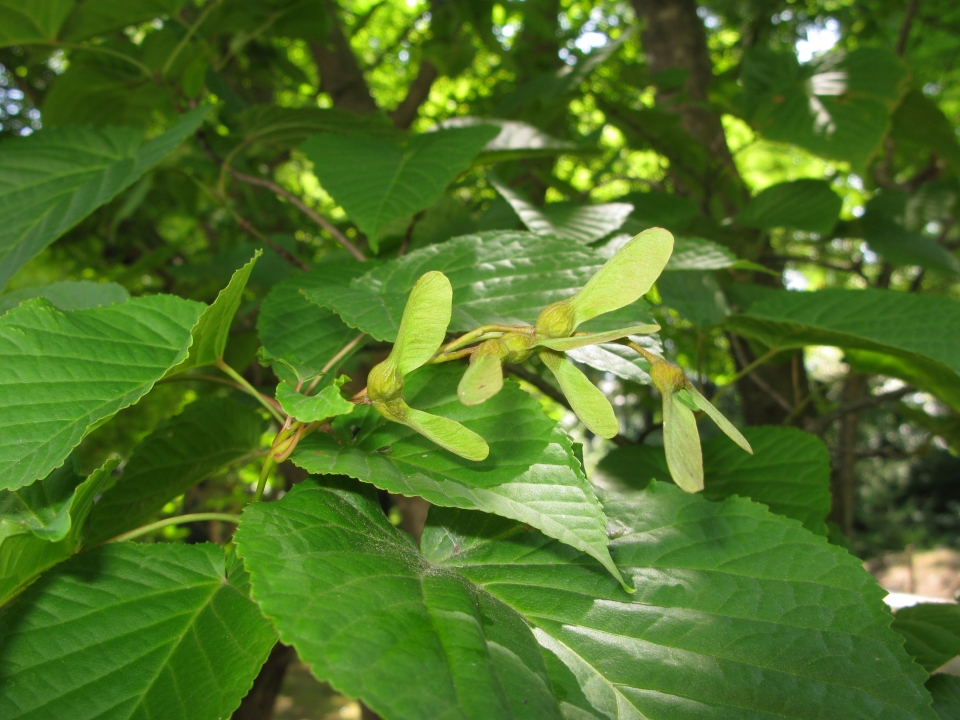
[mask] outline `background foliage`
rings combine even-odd
[[[241,706],[276,637],[295,646],[317,675],[389,718],[450,717],[890,717],[958,717],[960,686],[951,676],[924,677],[958,654],[955,613],[921,607],[891,622],[876,588],[847,551],[866,559],[884,550],[957,544],[960,506],[960,138],[960,7],[948,0],[709,0],[354,0],[0,0],[0,603],[0,716],[73,717],[267,717],[274,696],[260,687],[284,668],[273,654]],[[489,440],[491,459],[474,467],[363,407],[303,441],[289,462],[268,470],[266,500],[245,510],[285,409],[333,415],[340,373],[349,398],[394,342],[409,290],[425,271],[442,270],[453,284],[453,334],[487,323],[533,323],[541,308],[578,290],[629,237],[654,225],[676,235],[675,253],[647,298],[583,328],[597,331],[655,320],[662,329],[643,346],[675,362],[745,433],[756,453],[748,457],[704,420],[705,492],[689,497],[672,487],[663,452],[661,403],[641,358],[613,343],[568,353],[614,404],[621,432],[608,441],[585,430],[541,362],[508,363],[505,391],[470,409],[455,401],[461,367],[423,368],[410,376],[405,396],[417,407],[459,420]],[[154,528],[138,543],[102,544],[126,531],[187,513],[202,519]],[[310,386],[323,407],[291,392]]]

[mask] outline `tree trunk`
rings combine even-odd
[[[277,642],[255,680],[253,686],[236,711],[232,714],[232,720],[272,720],[275,702],[281,688],[288,665],[296,655],[292,647]]]
[[[856,479],[855,475],[856,447],[859,431],[859,411],[852,411],[841,416],[839,436],[831,482],[832,506],[829,518],[837,524],[845,536],[850,537],[853,531],[856,494]],[[845,379],[841,395],[841,405],[851,404],[865,396],[867,392],[867,377],[858,373],[850,372]]]
[[[348,40],[344,35],[337,16],[335,3],[328,3],[328,15],[331,25],[329,35],[324,43],[310,43],[310,49],[320,75],[320,91],[329,94],[335,107],[362,114],[369,114],[378,111],[376,103],[371,95],[361,69]]]

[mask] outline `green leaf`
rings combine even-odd
[[[195,131],[210,110],[205,106],[186,113],[165,133],[145,143],[141,143],[141,132],[127,128],[111,128],[97,129],[78,127],[44,129],[29,136],[9,139],[0,143],[0,215],[5,219],[0,231],[0,289],[28,261],[98,207],[110,201],[176,148],[184,138]]]
[[[218,295],[215,301],[204,310],[191,332],[192,340],[187,358],[167,372],[167,377],[198,367],[213,364],[222,359],[227,342],[232,321],[242,299],[243,292],[255,264],[262,253],[258,250],[250,261],[234,273],[229,283]]]
[[[556,378],[564,395],[570,403],[571,408],[588,430],[601,437],[611,438],[619,434],[619,423],[607,398],[586,376],[560,353],[548,350],[542,350],[537,354]]]
[[[937,604],[929,603],[903,608],[896,612],[892,627],[906,638],[905,651],[928,672],[932,673],[956,657],[960,655],[960,606],[953,604]]]
[[[663,227],[675,233],[684,231],[699,214],[698,206],[691,200],[673,193],[659,192],[633,192],[616,199],[634,206],[634,210],[623,229],[632,235],[651,227]]]
[[[48,474],[60,465],[93,424],[138,401],[173,366],[187,356],[191,331],[204,305],[172,296],[159,295],[132,299],[116,305],[64,313],[42,298],[30,300],[0,317],[0,426],[6,439],[0,450],[0,489],[16,489]]]
[[[74,8],[76,0],[0,0],[0,47],[50,42],[54,40],[62,24]]]
[[[79,554],[48,573],[24,593],[0,618],[4,647],[0,662],[6,688],[0,699],[0,716],[10,720],[27,720],[161,717],[167,720],[212,720],[228,717],[249,689],[277,636],[249,597],[249,579],[240,562],[215,545],[117,543]]]
[[[498,181],[492,175],[487,177],[495,189],[506,199],[528,229],[539,235],[561,238],[584,244],[595,242],[620,228],[633,210],[633,206],[625,203],[613,203],[594,205],[584,205],[576,203],[554,203],[539,207],[532,204],[517,191]]]
[[[908,223],[910,200],[905,192],[894,190],[883,190],[875,195],[866,205],[862,220],[863,236],[873,251],[879,253],[886,261],[899,266],[915,265],[947,275],[960,274],[960,261],[942,246],[931,236],[920,231],[926,222]]]
[[[293,382],[309,380],[326,371],[335,371],[336,367],[326,367],[358,334],[356,329],[346,325],[337,314],[308,300],[305,293],[312,289],[334,293],[336,288],[345,288],[352,279],[366,272],[365,263],[328,263],[310,272],[292,277],[274,286],[263,301],[257,320],[257,325],[263,348],[263,359],[272,364],[279,374],[288,365],[294,373]],[[348,352],[339,361],[350,357]],[[359,342],[352,350],[363,346]]]
[[[699,329],[711,328],[721,323],[730,312],[725,294],[712,273],[703,271],[682,271],[663,274],[657,281],[657,288],[664,306],[674,310],[683,318],[691,322]]]
[[[395,720],[518,718],[559,720],[560,716],[536,641],[520,615],[452,571],[431,567],[420,555],[408,536],[390,526],[371,490],[361,491],[352,481],[333,478],[325,488],[312,479],[300,484],[276,503],[252,503],[245,511],[236,536],[239,551],[251,573],[255,598],[278,629],[282,641],[293,645],[316,677],[328,681],[341,692],[360,699],[381,716]]]
[[[340,393],[340,387],[343,381],[336,381],[335,384],[324,388],[314,396],[305,396],[286,383],[280,383],[277,388],[276,397],[283,411],[292,417],[303,422],[313,422],[328,418],[351,413],[354,409],[355,405],[342,397]]]
[[[673,248],[673,235],[661,228],[652,228],[637,235],[619,249],[570,301],[575,317],[574,327],[590,319],[632,304],[648,292],[665,267]]]
[[[704,475],[702,453],[697,425],[693,411],[682,402],[676,392],[663,393],[663,438],[666,463],[672,478],[678,487],[689,493],[700,492],[704,487]]]
[[[499,128],[499,133],[484,146],[476,161],[483,163],[493,163],[526,158],[551,157],[562,154],[584,152],[576,144],[550,136],[538,128],[525,122],[487,117],[452,117],[437,124],[442,128],[472,127],[480,125],[493,126]]]
[[[663,271],[708,270],[724,269],[735,266],[738,261],[735,255],[726,248],[714,242],[700,238],[682,237],[676,237],[674,245],[674,250]]]
[[[960,327],[960,302],[947,297],[873,289],[863,290],[829,289],[815,292],[780,292],[751,306],[746,313],[729,317],[726,324],[733,331],[761,342],[768,346],[783,349],[813,345],[826,345],[875,351],[899,357],[911,375],[910,379],[954,407],[960,410],[960,333],[943,332],[943,328]]]
[[[765,48],[755,48],[745,55],[742,74],[745,112],[751,124],[768,139],[795,144],[822,156],[850,162],[856,171],[861,171],[880,143],[889,126],[891,110],[900,97],[908,71],[902,60],[890,50],[878,48],[859,48],[841,56],[835,53],[818,59],[808,65],[800,66],[792,50],[778,53]]]
[[[402,316],[395,343],[387,360],[393,363],[401,376],[405,376],[431,359],[443,342],[450,320],[452,309],[452,287],[444,274],[438,271],[430,271],[419,278],[408,297]]]
[[[128,292],[123,286],[113,283],[102,283],[87,281],[63,281],[0,295],[0,315],[26,300],[37,297],[43,297],[50,301],[54,306],[63,311],[81,310],[124,302],[130,297]]]
[[[65,41],[76,42],[165,16],[175,17],[184,4],[186,0],[84,0],[69,17],[63,26],[60,36]]]
[[[0,606],[2,606],[42,572],[79,550],[82,540],[82,528],[96,496],[106,485],[119,460],[111,460],[86,478],[80,475],[75,461],[70,459],[43,480],[18,491],[0,491]]]
[[[123,475],[104,493],[94,508],[85,531],[87,547],[92,546],[149,522],[167,503],[216,471],[249,455],[259,447],[264,421],[256,410],[226,398],[208,397],[192,402],[179,414],[163,422],[137,446],[124,468]]]
[[[716,504],[656,482],[646,490],[604,503],[618,536],[611,544],[616,562],[633,580],[638,593],[629,595],[584,556],[515,523],[463,511],[432,509],[421,543],[424,556],[434,564],[456,569],[525,616],[542,645],[556,655],[576,678],[599,718],[670,720],[768,718],[935,719],[922,684],[926,674],[904,654],[899,636],[889,629],[891,618],[882,601],[884,593],[856,558],[800,527],[797,522],[772,515],[764,507],[737,497]]]
[[[316,433],[302,440],[290,460],[312,474],[344,474],[397,494],[423,497],[433,504],[483,510],[523,521],[599,559],[615,575],[606,550],[607,541],[604,516],[572,451],[571,440],[544,413],[539,403],[512,382],[506,382],[502,391],[482,405],[467,407],[458,402],[456,390],[460,369],[446,364],[426,368],[406,377],[404,393],[410,405],[455,420],[484,438],[491,448],[488,458],[481,463],[461,460],[403,426],[386,421],[370,408],[360,407],[350,416],[338,418],[333,422],[334,435]]]
[[[960,720],[960,678],[944,674],[938,674],[933,676],[927,681],[926,686],[933,698],[933,708],[941,720]]]
[[[378,340],[393,342],[396,337],[407,296],[418,278],[426,271],[440,270],[449,278],[453,289],[453,310],[449,331],[470,330],[482,324],[533,324],[544,306],[575,294],[602,265],[605,260],[591,249],[560,240],[541,237],[531,233],[508,231],[463,236],[441,244],[426,247],[384,264],[351,282],[349,287],[306,288],[304,292],[309,299],[338,313],[347,324],[368,333]],[[644,319],[646,306],[635,302],[630,322]]]
[[[829,453],[824,443],[815,436],[792,428],[772,427],[745,427],[744,434],[754,450],[754,455],[747,454],[723,436],[717,436],[704,443],[702,448],[705,483],[703,496],[710,500],[722,500],[733,495],[739,495],[767,505],[772,512],[798,520],[810,531],[824,536],[828,533],[824,520],[831,507],[830,484],[831,465]],[[651,479],[670,481],[663,448],[646,445],[615,448],[600,461],[592,479],[603,487],[617,490],[645,488]]]
[[[928,98],[919,90],[911,90],[903,96],[892,117],[890,136],[899,144],[909,144],[920,148],[927,153],[932,152],[956,165],[960,165],[960,147],[953,124],[944,114],[934,101]]]
[[[824,235],[829,233],[839,218],[842,200],[826,180],[800,179],[770,186],[754,196],[737,216],[736,221],[741,225],[766,229],[785,227],[817,233]]]
[[[372,248],[376,251],[379,232],[390,222],[410,215],[429,206],[439,198],[445,188],[461,171],[465,170],[487,142],[498,134],[495,127],[481,126],[436,131],[411,137],[406,143],[380,138],[322,133],[307,140],[302,147],[324,189],[340,204],[354,223],[365,233]]]
[[[297,147],[309,138],[319,133],[326,132],[348,135],[372,136],[397,141],[403,138],[403,133],[395,129],[387,117],[380,113],[361,115],[338,108],[282,107],[274,104],[252,106],[238,115],[237,120],[242,138],[242,144],[251,154],[272,156]]]

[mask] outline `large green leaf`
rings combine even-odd
[[[421,542],[425,557],[434,564],[455,569],[521,613],[535,628],[537,639],[567,667],[598,718],[663,720],[817,718],[880,720],[935,719],[922,685],[926,674],[904,654],[901,637],[889,629],[891,618],[882,601],[884,593],[856,559],[816,535],[746,499],[732,498],[716,504],[665,483],[652,483],[646,490],[607,502],[604,507],[618,536],[611,544],[618,566],[632,578],[638,593],[629,595],[590,560],[534,531],[502,519],[464,511],[433,509]],[[571,681],[567,674],[554,681],[561,689]]]
[[[949,275],[960,273],[960,261],[931,236],[920,231],[927,219],[912,223],[908,222],[910,199],[904,191],[887,189],[878,193],[866,204],[865,213],[861,221],[863,236],[873,251],[879,253],[886,261],[896,265],[915,265]]]
[[[767,505],[773,512],[801,521],[806,528],[818,534],[826,535],[825,518],[830,509],[830,458],[826,446],[815,436],[792,428],[772,427],[747,427],[742,430],[754,451],[753,455],[744,452],[724,436],[716,436],[702,445],[705,480],[704,498],[721,500],[732,495],[739,495]],[[643,489],[652,480],[671,481],[662,447],[642,445],[616,448],[606,455],[599,463],[593,480],[602,486],[617,489]]]
[[[767,188],[756,195],[737,216],[737,222],[744,225],[766,229],[784,227],[824,234],[829,233],[838,220],[843,201],[825,180],[802,179],[777,184]]]
[[[279,374],[287,368],[294,374],[290,379],[295,382],[312,378],[320,374],[325,366],[358,334],[356,329],[346,325],[336,313],[307,299],[306,293],[313,289],[331,296],[344,289],[352,279],[366,272],[365,264],[351,262],[322,265],[313,271],[292,277],[274,286],[262,303],[257,324],[263,348],[262,356],[265,361],[270,362]]]
[[[192,340],[187,358],[167,372],[168,377],[197,367],[213,364],[222,359],[227,342],[232,321],[240,305],[247,282],[261,252],[258,250],[252,259],[234,273],[228,284],[218,295],[215,301],[204,310],[191,332]]]
[[[951,675],[937,674],[929,679],[926,686],[933,698],[933,707],[941,720],[960,720],[960,678]]]
[[[675,311],[683,318],[690,321],[698,328],[708,328],[720,324],[730,311],[726,297],[719,283],[712,273],[703,271],[682,271],[666,273],[658,278],[657,286],[663,305]]]
[[[213,544],[200,545],[119,543],[81,553],[51,571],[21,595],[0,619],[0,635],[5,638],[0,653],[0,674],[4,679],[4,691],[0,696],[0,714],[5,720],[102,719],[218,720],[229,716],[249,689],[277,636],[249,595],[249,579],[240,561]]]
[[[604,516],[572,450],[571,440],[543,412],[539,404],[513,382],[506,382],[502,391],[483,404],[467,407],[459,402],[456,389],[463,368],[445,365],[425,368],[405,378],[404,394],[411,407],[458,421],[487,440],[491,452],[484,462],[468,461],[442,449],[405,426],[387,421],[368,407],[333,421],[334,434],[315,433],[300,443],[291,460],[311,473],[348,475],[394,493],[423,497],[434,504],[482,510],[525,522],[597,558],[616,575],[608,555]]]
[[[936,604],[930,603],[903,608],[897,611],[892,627],[906,638],[905,651],[929,672],[933,672],[951,660],[960,655],[960,606],[953,604]]]
[[[560,715],[536,641],[520,615],[452,571],[431,567],[419,554],[410,537],[390,526],[371,490],[361,491],[353,481],[334,477],[326,487],[311,479],[300,484],[276,503],[253,503],[245,511],[236,536],[239,551],[252,575],[254,597],[276,626],[283,642],[294,645],[314,674],[348,695],[359,698],[386,719],[404,720],[520,718],[558,720]]]
[[[122,286],[115,283],[99,283],[88,281],[65,281],[17,291],[0,295],[0,315],[26,300],[37,297],[44,297],[60,310],[69,311],[85,309],[122,302],[130,298],[128,291]]]
[[[209,107],[200,107],[185,114],[165,133],[143,144],[141,132],[127,128],[104,128],[68,127],[41,130],[28,137],[13,138],[0,143],[0,215],[5,219],[0,228],[0,289],[19,268],[82,219],[124,190],[176,148],[186,136],[194,132],[209,111]]]
[[[769,346],[783,349],[813,345],[826,345],[875,351],[898,357],[911,376],[906,379],[919,384],[960,410],[960,333],[945,332],[944,328],[960,327],[960,302],[946,297],[872,289],[868,290],[829,289],[815,292],[780,292],[751,306],[747,313],[730,316],[725,324],[735,332],[753,338]]]
[[[54,40],[62,24],[75,6],[75,0],[0,0],[0,47],[36,43],[44,43]]]
[[[242,145],[251,153],[258,155],[274,155],[298,146],[312,136],[322,132],[375,136],[396,140],[402,139],[403,133],[395,129],[385,115],[378,113],[361,115],[337,108],[291,108],[270,104],[251,107],[238,115],[239,132],[243,138]]]
[[[132,299],[116,305],[64,313],[42,298],[30,300],[0,317],[0,423],[4,439],[0,447],[0,489],[18,489],[58,467],[93,424],[138,401],[168,369],[186,357],[190,341],[190,331],[205,306],[166,294]]]
[[[176,15],[184,4],[186,0],[84,0],[64,23],[60,36],[63,40],[74,42],[152,20],[164,16],[171,17]]]
[[[744,91],[743,100],[747,118],[768,139],[796,144],[822,156],[848,161],[858,170],[863,168],[880,143],[889,125],[891,111],[901,95],[908,72],[904,64],[891,50],[878,48],[859,48],[843,55],[831,54],[801,67],[793,50],[777,52],[764,48],[756,48],[745,54],[742,76]]]
[[[82,528],[96,496],[107,484],[119,460],[110,460],[86,479],[79,474],[76,462],[71,459],[55,470],[46,479],[16,491],[7,490],[0,492],[0,607],[4,604],[39,574],[79,550],[82,540]]]
[[[162,423],[136,447],[119,480],[104,492],[93,509],[85,533],[85,546],[97,544],[146,523],[167,503],[216,471],[249,455],[259,447],[264,423],[258,411],[229,399],[212,397],[199,399],[187,406],[184,411]]]
[[[956,165],[960,165],[960,147],[953,123],[946,116],[933,100],[929,99],[919,90],[910,90],[901,100],[892,117],[890,135],[898,144],[905,143],[918,147],[927,153],[932,152]]]
[[[497,128],[487,125],[441,130],[414,136],[404,143],[383,138],[321,133],[308,140],[302,147],[324,189],[342,206],[350,218],[366,235],[375,251],[379,232],[390,222],[410,215],[429,206],[439,198],[444,189],[459,173],[467,168],[486,143],[498,134]]]
[[[575,203],[555,203],[537,207],[530,202],[517,191],[491,177],[491,182],[500,194],[506,199],[528,229],[536,234],[570,240],[584,244],[588,244],[598,240],[619,229],[633,210],[633,206],[625,203],[611,203],[595,205],[586,205]]]
[[[468,330],[483,324],[533,324],[541,310],[548,304],[572,295],[584,285],[603,264],[604,258],[589,248],[525,232],[507,231],[463,236],[441,244],[426,247],[380,266],[352,281],[349,287],[305,288],[304,292],[309,299],[338,313],[346,323],[384,341],[395,340],[406,299],[417,279],[427,271],[440,270],[450,279],[453,289],[453,312],[449,331]],[[630,322],[621,322],[621,326],[644,321],[648,316],[645,303],[635,303],[629,307],[634,312]]]

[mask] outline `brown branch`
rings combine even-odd
[[[878,395],[872,395],[854,400],[844,404],[834,410],[815,419],[813,425],[821,429],[831,422],[847,414],[855,412],[881,404],[898,400],[911,393],[916,392],[915,388],[908,386],[903,388]]]
[[[789,414],[793,412],[794,408],[762,378],[755,372],[750,371],[746,376],[759,388],[771,398]],[[751,364],[739,341],[735,336],[731,335],[731,346],[737,359],[743,367],[747,367]]]
[[[900,29],[899,35],[896,47],[896,54],[901,57],[904,55],[914,17],[916,13],[919,4],[919,0],[911,0],[907,8],[903,23]]]
[[[269,247],[283,259],[304,271],[308,271],[310,269],[308,265],[277,243],[259,231],[248,221],[231,208],[229,209],[235,220],[242,229]]]
[[[341,246],[356,259],[362,262],[368,258],[337,228],[325,218],[307,205],[299,198],[278,184],[264,178],[260,178],[243,173],[227,164],[226,168],[230,175],[239,181],[252,185],[263,187],[269,189],[290,203],[312,220],[330,233]]]
[[[310,50],[320,75],[320,90],[330,95],[335,107],[362,114],[369,114],[377,112],[378,108],[374,100],[348,40],[344,35],[337,14],[337,6],[330,1],[326,5],[331,24],[326,43],[310,43]]]
[[[399,129],[408,129],[416,118],[420,107],[429,96],[433,83],[439,76],[439,70],[428,60],[422,60],[418,74],[410,86],[406,96],[396,109],[391,114],[391,118],[395,127]]]

